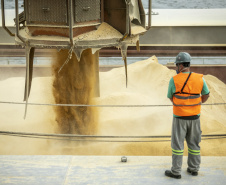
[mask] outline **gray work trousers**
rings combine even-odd
[[[196,172],[199,170],[201,161],[200,152],[200,148],[199,144],[201,141],[201,132],[202,134],[200,127],[200,118],[199,118],[195,120],[185,120],[178,118],[173,117],[172,134],[171,138],[172,158],[172,165],[171,172],[175,175],[180,175],[181,173],[182,162],[183,158],[184,146],[184,140],[186,139],[187,144],[188,148],[188,162],[187,160],[188,167],[191,171]]]

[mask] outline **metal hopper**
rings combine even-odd
[[[15,0],[15,8],[16,16],[15,21],[16,25],[15,42],[25,48],[26,56],[26,75],[24,99],[26,102],[26,110],[31,87],[33,66],[33,61],[35,50],[35,48],[43,48],[66,49],[70,50],[68,60],[69,60],[73,51],[79,61],[83,51],[88,48],[92,48],[93,53],[101,48],[114,46],[120,48],[125,65],[127,79],[127,64],[126,60],[127,54],[127,48],[129,44],[137,44],[137,48],[139,51],[139,35],[145,33],[150,26],[150,14],[151,0],[149,0],[149,26],[146,27],[146,15],[141,0],[24,0],[23,11],[19,13],[18,0]],[[14,36],[5,25],[4,4],[4,0],[1,0],[2,16],[2,27],[12,36]]]

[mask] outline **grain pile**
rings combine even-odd
[[[148,60],[137,62],[128,66],[128,88],[126,88],[125,74],[124,68],[116,68],[108,72],[104,72],[100,73],[100,92],[101,96],[92,100],[95,104],[123,104],[127,105],[134,104],[157,104],[161,105],[170,104],[170,101],[166,97],[168,85],[170,79],[176,72],[157,63],[157,58],[153,57]],[[61,141],[43,140],[11,137],[7,136],[0,136],[1,142],[0,154],[60,154],[83,155],[156,155],[160,156],[167,155],[171,155],[170,142],[144,143],[107,143],[85,142]],[[172,117],[172,107],[130,108],[111,108],[95,108],[99,113],[99,119],[96,134],[101,135],[170,135],[171,131]],[[59,124],[55,121],[57,117],[52,107],[29,106],[27,119],[23,121],[23,116],[24,106],[18,105],[10,105],[0,104],[0,130],[5,130],[29,132],[39,132],[54,133],[59,132]],[[202,106],[201,121],[201,125],[203,134],[217,134],[226,133],[226,106],[222,105],[218,106]],[[55,102],[52,92],[53,77],[48,77],[42,78],[33,78],[33,84],[31,92],[30,102],[49,103]],[[10,78],[0,82],[0,96],[1,100],[14,101],[21,101],[23,96],[24,78]],[[207,103],[226,102],[226,85],[214,76],[206,75],[204,77],[211,92],[210,97]],[[224,149],[226,146],[225,139],[217,140],[202,140],[201,145],[201,151],[202,155],[211,156],[225,156],[226,152]]]

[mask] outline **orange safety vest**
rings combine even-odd
[[[202,80],[203,75],[202,74],[192,73],[191,74],[188,80],[187,79],[190,73],[179,73],[173,77],[176,90],[176,91],[173,96],[173,111],[174,115],[179,116],[192,116],[200,114],[201,110],[201,105],[202,101],[201,98],[201,94],[200,96],[203,86],[203,78]],[[183,87],[183,91],[181,91],[182,89]],[[187,83],[185,83],[186,81],[187,80]]]

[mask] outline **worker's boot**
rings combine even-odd
[[[188,168],[187,167],[187,172],[191,174],[193,176],[197,176],[198,174],[198,172],[194,172],[192,171]]]
[[[181,179],[181,175],[174,175],[170,170],[166,170],[165,173],[166,176],[178,179]]]

